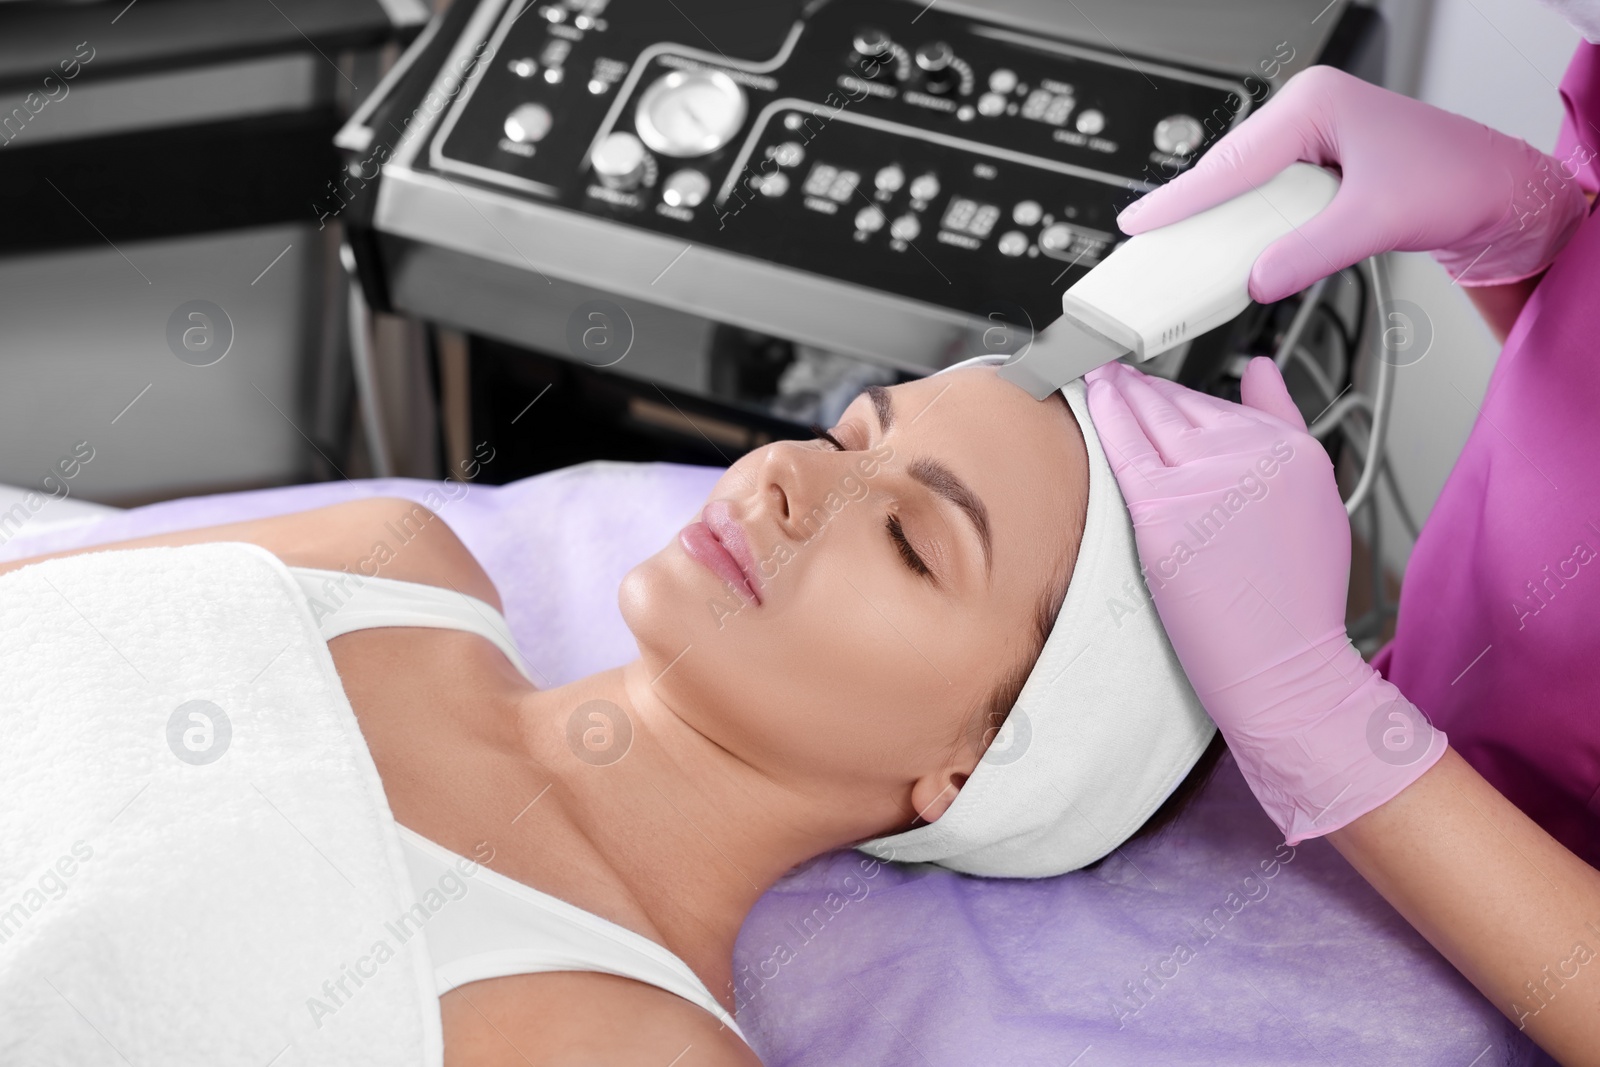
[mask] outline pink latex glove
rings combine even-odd
[[[1253,188],[1298,160],[1340,168],[1343,184],[1331,204],[1312,220],[1265,249],[1250,276],[1249,295],[1261,302],[1277,301],[1338,270],[1385,250],[1431,251],[1451,275],[1467,287],[1502,284],[1537,274],[1550,264],[1587,212],[1589,203],[1573,177],[1583,160],[1563,163],[1514,138],[1466,118],[1389,91],[1327,66],[1311,66],[1288,80],[1273,99],[1218,141],[1189,171],[1127,206],[1117,218],[1118,227],[1130,235],[1167,225]]]
[[[1113,363],[1086,376],[1091,417],[1131,513],[1138,549],[1155,606],[1192,686],[1221,731],[1257,799],[1291,844],[1335,830],[1397,795],[1443,755],[1447,739],[1361,657],[1344,628],[1351,546],[1349,526],[1328,455],[1309,434],[1270,358],[1252,360],[1243,379],[1243,407]]]

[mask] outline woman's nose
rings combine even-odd
[[[817,510],[824,495],[833,469],[837,464],[833,454],[797,442],[779,441],[766,446],[755,473],[759,506],[768,511],[787,536],[797,541],[807,541],[817,531],[810,529],[807,520]]]

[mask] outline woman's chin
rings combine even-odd
[[[656,558],[652,557],[636,565],[626,573],[619,585],[617,593],[617,603],[625,623],[636,639],[641,638],[641,627],[648,627],[653,617],[658,614],[662,581],[658,571]]]
[[[695,617],[702,612],[708,621],[712,618],[706,601],[716,595],[715,580],[673,545],[669,546],[630,569],[618,587],[618,606],[625,623],[642,649],[682,644],[703,628]]]

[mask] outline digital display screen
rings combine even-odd
[[[802,187],[806,195],[826,198],[841,203],[851,199],[860,180],[860,174],[854,171],[841,169],[825,163],[818,162],[813,165]]]
[[[1020,115],[1024,118],[1059,125],[1065,122],[1075,105],[1075,99],[1072,95],[1055,93],[1041,88],[1032,91],[1023,104]]]
[[[981,239],[989,235],[1001,214],[1000,208],[994,205],[982,203],[963,197],[952,197],[940,224],[944,229],[965,234]]]

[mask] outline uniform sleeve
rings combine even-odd
[[[1600,131],[1582,115],[1600,115],[1600,58],[1600,45],[1582,41],[1561,82],[1560,93],[1566,111],[1553,155],[1562,162],[1564,174],[1575,177],[1582,188],[1592,194],[1600,190]]]

